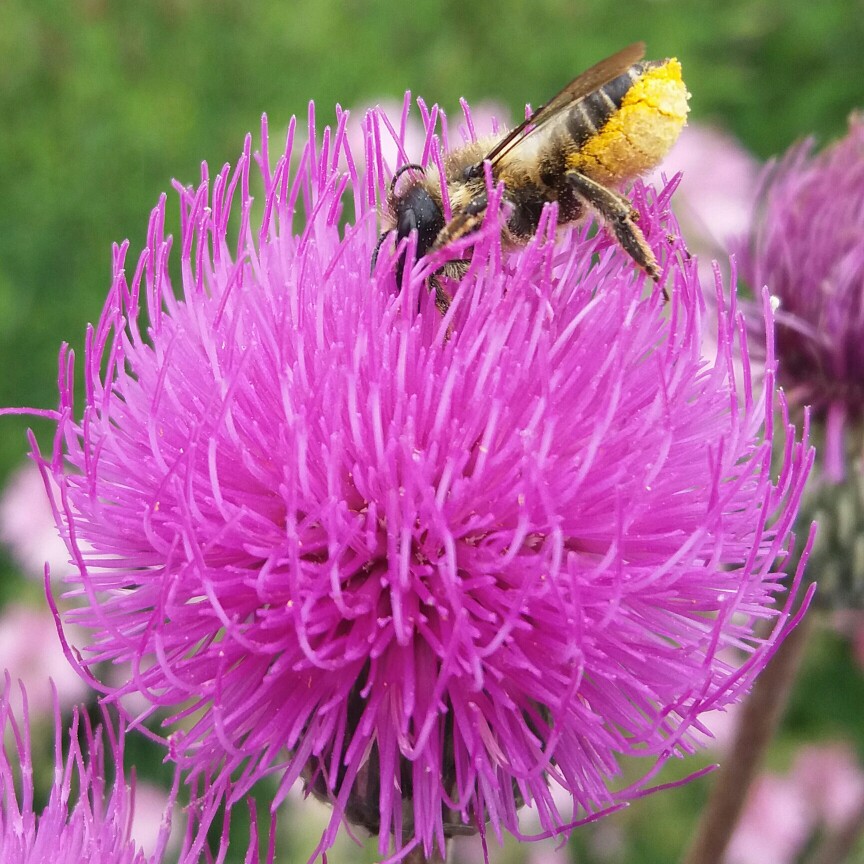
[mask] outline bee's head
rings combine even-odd
[[[428,189],[428,184],[421,178],[413,178],[397,189],[397,181],[405,171],[412,169],[423,172],[422,166],[410,164],[401,167],[396,173],[391,183],[390,196],[390,208],[394,217],[397,243],[408,236],[413,231],[417,231],[416,254],[418,259],[423,257],[432,247],[445,222],[440,202]],[[402,253],[397,263],[397,282],[401,286],[406,254]],[[377,248],[373,265],[377,257]],[[379,246],[385,235],[379,241]]]
[[[417,257],[421,258],[430,250],[445,223],[440,205],[422,182],[413,182],[402,193],[396,196],[394,212],[396,225],[397,242],[408,236],[412,230],[417,230]]]

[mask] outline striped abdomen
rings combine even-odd
[[[629,67],[628,70],[578,101],[570,108],[565,121],[567,131],[575,143],[580,147],[593,137],[600,133],[612,116],[618,112],[627,93],[644,72],[647,67],[659,65],[655,62],[640,62]]]
[[[568,133],[573,136],[576,146],[567,158],[567,169],[578,171],[602,184],[616,185],[650,171],[660,163],[676,140],[686,122],[689,95],[682,80],[680,63],[675,59],[635,63],[625,72],[572,106],[565,121]]]

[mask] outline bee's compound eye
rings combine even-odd
[[[416,229],[417,233],[417,258],[421,257],[428,252],[444,225],[444,218],[440,207],[425,188],[419,184],[410,188],[399,198],[396,209],[396,222],[398,238],[402,239]]]
[[[399,211],[396,228],[397,230],[397,235],[400,239],[406,237],[413,230],[417,229],[417,219],[413,209],[407,208]]]

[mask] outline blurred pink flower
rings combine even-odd
[[[14,473],[0,495],[0,541],[8,545],[14,558],[21,567],[25,575],[42,581],[46,562],[50,566],[52,578],[61,578],[72,572],[67,549],[57,530],[49,499],[45,495],[44,481],[38,469],[32,462],[28,462]],[[53,478],[49,475],[48,482],[54,484]]]
[[[569,864],[571,858],[566,844],[559,839],[549,838],[532,843],[528,848],[526,858],[527,864]]]
[[[772,774],[763,774],[752,786],[744,812],[730,841],[725,860],[726,864],[794,864],[797,855],[809,836],[814,820],[804,791],[799,785],[788,778]]]
[[[718,128],[691,122],[686,126],[665,160],[650,177],[657,183],[663,175],[670,178],[677,173],[682,173],[679,185],[672,199],[673,210],[678,218],[689,251],[699,256],[700,272],[710,280],[712,260],[717,260],[728,276],[728,256],[737,242],[749,232],[752,222],[761,163],[730,134]]]
[[[811,476],[802,504],[801,521],[818,521],[819,531],[809,559],[808,575],[820,585],[814,601],[823,608],[864,608],[864,114],[851,115],[847,135],[818,151],[812,138],[799,143],[766,167],[761,178],[759,205],[751,232],[738,251],[742,277],[756,290],[766,285],[775,304],[778,381],[788,396],[792,417],[802,417],[808,410],[818,447],[817,471]],[[762,339],[758,317],[750,320],[756,342]]]
[[[163,788],[136,778],[134,806],[130,831],[130,836],[141,849],[145,856],[153,856],[160,848],[166,818],[173,823],[178,821],[181,809],[170,792]],[[167,852],[177,854],[181,839],[176,831],[171,833],[170,838],[165,848]]]
[[[67,660],[58,637],[55,621],[47,607],[39,609],[22,604],[12,603],[0,609],[0,670],[6,669],[13,679],[22,681],[30,693],[30,716],[42,717],[51,711],[51,695],[47,686],[49,678],[54,682],[60,707],[65,709],[85,698],[88,688]],[[67,635],[74,640],[81,637],[73,629]],[[14,700],[18,692],[16,688],[7,698]]]
[[[791,775],[802,790],[814,817],[831,829],[837,829],[854,816],[864,800],[864,773],[851,747],[844,744],[804,746],[796,756]]]
[[[727,851],[726,864],[793,864],[816,832],[824,829],[837,830],[859,811],[864,800],[864,774],[850,746],[829,744],[803,747],[796,755],[792,767],[786,774],[764,773],[752,787],[743,815]]]
[[[737,703],[718,710],[707,712],[700,717],[700,725],[705,727],[706,733],[705,747],[720,753],[727,751],[733,742],[736,734],[741,703]]]

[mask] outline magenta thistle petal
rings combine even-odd
[[[662,264],[669,305],[604,233],[573,232],[557,244],[548,221],[533,243],[513,255],[502,249],[493,205],[483,230],[471,238],[472,264],[443,321],[424,282],[440,261],[423,259],[396,292],[392,250],[369,271],[387,172],[378,156],[383,125],[367,116],[365,161],[346,151],[344,113],[317,144],[310,110],[310,137],[293,159],[294,124],[285,151],[271,164],[265,122],[260,155],[247,143],[238,165],[193,188],[180,188],[179,286],[174,285],[163,197],[151,218],[147,249],[127,274],[127,244],[115,249],[114,278],[102,317],[87,338],[84,405],[73,406],[71,353],[61,354],[58,444],[43,469],[58,482],[57,516],[78,572],[68,580],[72,620],[92,634],[80,654],[91,672],[102,662],[131,664],[130,680],[109,696],[138,692],[171,711],[171,755],[195,776],[239,773],[236,796],[273,769],[282,776],[281,797],[297,779],[335,805],[321,848],[330,845],[343,816],[380,833],[380,847],[442,849],[447,835],[474,830],[516,831],[518,807],[529,803],[547,835],[639,795],[664,760],[692,751],[701,713],[738,700],[789,626],[788,611],[775,608],[791,526],[813,455],[783,416],[777,424],[773,356],[758,393],[750,377],[742,317],[734,302],[720,305],[716,362],[702,358],[703,300],[694,263],[686,259],[664,195],[636,187],[642,228]],[[643,757],[644,782],[614,792],[623,756]],[[770,473],[773,441],[787,441],[779,476]],[[561,813],[549,784],[566,790],[574,811]],[[357,223],[340,229],[341,212],[352,203]],[[754,631],[764,618],[776,621],[770,637]],[[252,206],[252,183],[263,183],[263,196]],[[429,124],[426,152],[438,153]],[[736,668],[728,647],[747,658]]]

